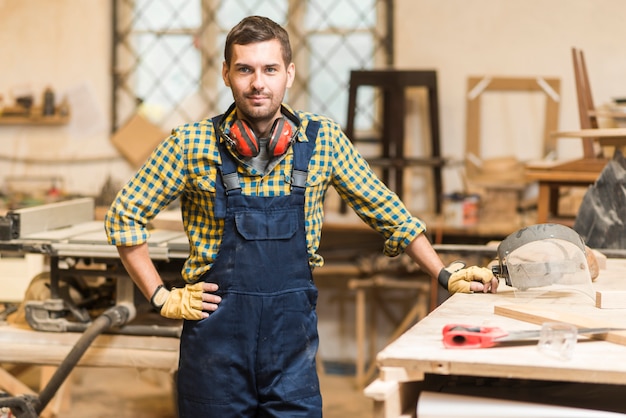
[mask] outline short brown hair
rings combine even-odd
[[[260,16],[249,16],[240,21],[237,25],[232,28],[228,34],[225,42],[224,57],[227,66],[230,66],[230,61],[232,58],[232,51],[233,45],[246,45],[251,43],[268,41],[276,39],[280,42],[282,49],[282,55],[286,67],[292,62],[292,53],[288,34],[284,28],[268,18]]]

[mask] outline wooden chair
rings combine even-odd
[[[597,116],[591,92],[591,88],[589,83],[583,51],[574,47],[572,50],[573,63],[576,87],[580,124],[581,129],[599,129]],[[582,138],[583,144],[583,154],[584,158],[595,158],[598,154],[595,149],[594,143],[596,142],[596,138],[589,137],[587,138]]]
[[[527,167],[526,177],[530,180],[538,181],[539,187],[537,222],[542,223],[550,221],[568,224],[573,221],[558,217],[558,209],[559,191],[561,187],[586,187],[594,183],[611,156],[604,155],[603,149],[608,146],[619,147],[626,145],[626,129],[618,128],[612,128],[600,129],[598,123],[598,118],[600,114],[607,117],[626,116],[610,112],[599,113],[594,105],[583,52],[579,49],[572,47],[572,53],[581,131],[557,132],[553,133],[554,138],[580,138],[583,143],[583,158],[550,166],[543,166]]]
[[[569,136],[579,136],[583,142],[583,159],[596,158],[603,158],[607,159],[612,156],[606,155],[602,147],[607,146],[620,147],[625,144],[624,138],[626,130],[622,129],[611,128],[599,129],[598,117],[613,118],[626,117],[626,113],[622,112],[604,111],[596,109],[594,103],[583,51],[573,46],[572,54],[577,96],[580,124],[581,131],[576,135],[576,133],[567,133]],[[558,135],[563,137],[566,133],[561,133]],[[594,145],[599,143],[600,147]]]

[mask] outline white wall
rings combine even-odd
[[[585,51],[596,104],[608,102],[614,96],[626,96],[626,56],[624,47],[626,2],[617,0],[395,0],[395,32],[396,68],[436,69],[438,73],[442,148],[445,155],[460,158],[464,154],[466,78],[471,75],[512,76],[558,76],[562,83],[560,129],[578,129],[578,124],[570,48],[577,45]],[[73,193],[97,193],[108,175],[124,181],[133,171],[119,156],[109,141],[111,84],[111,2],[107,0],[0,0],[0,43],[2,50],[0,93],[9,102],[12,89],[24,85],[30,86],[39,98],[44,88],[50,84],[60,97],[67,94],[76,102],[70,125],[60,127],[0,126],[0,178],[9,175],[63,175],[66,188]],[[516,135],[529,130],[538,134],[530,139],[524,137],[509,149],[518,155],[540,148],[532,141],[540,141],[542,109],[538,101],[504,101],[498,98],[484,110],[484,130],[493,150],[504,136]],[[562,157],[577,156],[581,150],[577,140],[562,141],[559,151]],[[444,186],[448,192],[459,187],[458,172],[448,169]],[[418,195],[430,185],[416,178],[414,184]],[[416,114],[408,121],[421,120],[419,97],[413,104]],[[31,160],[59,161],[63,164],[47,163],[41,164]],[[522,125],[510,118],[511,114],[519,116]]]
[[[6,105],[13,103],[12,92],[17,88],[29,87],[34,93],[36,100],[40,100],[45,87],[50,86],[55,90],[57,99],[68,97],[72,106],[71,122],[67,125],[51,127],[14,125],[0,125],[0,188],[6,176],[62,176],[65,189],[71,193],[97,194],[109,174],[124,180],[131,174],[127,164],[110,144],[111,50],[111,2],[107,0],[0,0],[0,41],[1,49],[0,92]]]
[[[623,22],[626,15],[626,2],[619,0],[395,0],[395,59],[397,68],[410,69],[435,69],[438,73],[440,116],[443,153],[447,156],[459,158],[464,155],[465,142],[465,103],[466,81],[468,76],[534,76],[557,77],[561,79],[560,130],[575,130],[579,128],[571,52],[572,47],[582,48],[585,54],[595,105],[599,105],[609,102],[615,97],[626,97],[626,26]],[[540,150],[543,110],[536,101],[506,102],[496,97],[493,107],[483,107],[483,126],[486,136],[490,130],[501,133],[490,138],[483,136],[483,141],[493,148],[498,148],[498,142],[508,141],[512,155],[525,154],[529,148]],[[559,153],[561,158],[576,158],[582,153],[579,140],[560,140]],[[510,136],[525,130],[524,122],[536,125],[536,135],[510,141]],[[448,171],[445,178],[447,191],[460,186],[457,173]]]

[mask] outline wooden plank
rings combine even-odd
[[[45,116],[34,116],[30,115],[20,116],[6,116],[4,115],[0,117],[0,125],[66,125],[69,121],[69,115],[57,115]]]
[[[600,128],[598,129],[583,129],[576,131],[572,131],[554,132],[550,135],[557,137],[578,138],[622,138],[626,139],[626,128]]]
[[[405,382],[410,380],[408,377],[405,369],[401,367],[380,367],[379,370],[380,374],[379,375],[379,380],[386,382],[392,381],[395,382]]]
[[[374,412],[373,416],[376,418],[406,418],[415,417],[415,407],[419,393],[417,386],[418,382],[408,382],[402,383],[394,381],[384,381],[377,379],[364,389],[365,395],[374,400]]]
[[[555,100],[546,100],[545,119],[543,133],[544,142],[543,147],[543,157],[547,156],[551,153],[557,151],[557,140],[549,134],[557,129],[558,129],[559,111],[560,102]],[[546,81],[555,92],[560,92],[560,80],[556,79],[552,80],[548,79]]]
[[[596,307],[603,309],[626,309],[626,291],[610,290],[606,290],[604,291],[596,291]]]
[[[2,325],[0,328],[0,343],[22,343],[34,346],[41,346],[45,347],[56,346],[73,346],[79,339],[83,333],[71,332],[62,333],[56,332],[45,332],[35,331],[25,326],[21,327],[18,325]],[[124,349],[127,348],[133,349],[163,351],[178,351],[179,341],[177,338],[154,336],[141,336],[117,334],[102,334],[97,337],[90,346],[95,347],[104,347]]]
[[[554,169],[550,170],[526,170],[525,175],[526,179],[530,181],[538,181],[546,183],[557,183],[560,185],[569,185],[571,186],[576,185],[580,187],[586,187],[596,181],[600,174],[600,172],[565,170]]]
[[[133,349],[105,348],[92,347],[88,349],[79,362],[78,366],[112,367],[150,368],[168,371],[172,371],[177,368],[178,352]],[[27,344],[2,344],[0,350],[3,351],[2,362],[11,363],[24,363],[42,365],[59,365],[68,355],[72,347],[66,346],[52,346],[48,348],[31,346]]]
[[[481,106],[480,95],[472,99],[468,98],[466,104],[466,154],[472,154],[479,158],[482,155],[480,151]],[[481,82],[482,78],[470,77],[468,81],[467,91],[470,92]],[[466,169],[468,168],[475,171],[477,169],[470,164]]]
[[[580,328],[595,328],[602,327],[621,328],[621,324],[612,322],[606,319],[594,318],[580,315],[569,312],[547,309],[542,306],[525,305],[498,305],[494,306],[494,314],[503,316],[539,325],[549,321],[564,322],[572,324]],[[611,331],[605,334],[598,334],[591,337],[595,339],[599,339],[622,345],[626,345],[626,331]]]
[[[79,362],[79,366],[155,368],[168,371],[175,370],[177,366],[179,340],[174,338],[151,336],[100,335],[94,341]],[[0,326],[0,363],[17,363],[43,365],[58,365],[65,359],[76,342],[82,335],[78,333],[63,333],[43,332],[21,329],[11,326]]]
[[[0,389],[11,395],[17,395],[22,394],[35,395],[35,392],[3,368],[0,367]]]

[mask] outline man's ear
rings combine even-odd
[[[228,75],[229,69],[228,65],[225,60],[223,63],[222,70],[222,76],[224,83],[227,86],[225,87],[230,87],[230,83]]]
[[[292,61],[287,67],[287,83],[286,87],[289,88],[291,87],[295,78],[296,68],[295,70],[295,65]]]

